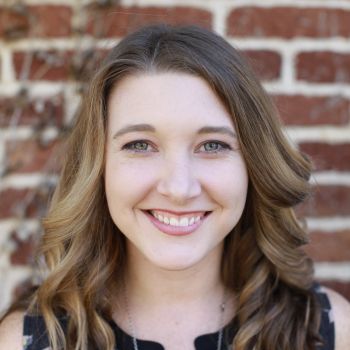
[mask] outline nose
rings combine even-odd
[[[201,187],[199,179],[194,175],[194,167],[190,160],[186,159],[178,159],[182,157],[177,157],[177,159],[172,161],[166,161],[163,170],[162,175],[158,182],[157,189],[158,193],[168,197],[173,202],[179,205],[183,205],[185,203],[201,194]]]

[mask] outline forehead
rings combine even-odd
[[[190,74],[174,72],[163,72],[159,73],[143,73],[127,76],[117,83],[110,95],[108,102],[108,120],[111,127],[123,126],[132,123],[153,123],[157,124],[168,123],[181,125],[182,127],[200,123],[211,124],[218,124],[233,127],[232,119],[224,105],[204,79]]]

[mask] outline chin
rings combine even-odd
[[[153,265],[161,269],[168,271],[181,271],[189,269],[199,264],[205,260],[206,255],[202,255],[194,256],[193,251],[191,252],[187,252],[188,254],[181,253],[179,254],[173,254],[166,256],[149,257],[148,259],[151,263]]]

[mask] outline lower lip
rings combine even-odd
[[[187,226],[174,226],[168,225],[157,220],[154,216],[149,213],[145,211],[144,212],[146,215],[150,220],[155,227],[164,233],[169,235],[178,236],[182,236],[191,234],[193,232],[199,228],[203,222],[205,220],[206,216],[202,217],[199,221],[194,223],[194,224]]]

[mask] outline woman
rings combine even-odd
[[[307,236],[296,219],[292,208],[303,200],[309,192],[310,162],[289,144],[283,135],[276,113],[268,97],[244,60],[225,40],[210,32],[196,27],[175,28],[164,25],[143,28],[125,38],[113,49],[92,80],[69,140],[63,171],[46,220],[42,248],[49,274],[36,292],[28,310],[11,314],[1,325],[1,348],[21,349],[22,322],[26,349],[43,349],[50,345],[52,349],[117,349],[121,350],[180,349],[290,350],[301,349],[345,350],[349,348],[350,306],[342,297],[313,283],[313,266],[301,248],[307,241]],[[330,308],[334,314],[335,328],[329,313]]]

